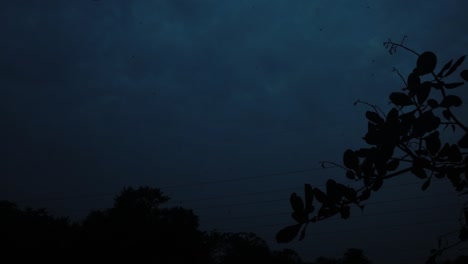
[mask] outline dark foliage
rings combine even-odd
[[[390,53],[396,52],[397,48],[402,48],[418,55],[415,67],[405,80],[396,69],[406,86],[402,91],[390,93],[389,99],[393,106],[389,111],[385,112],[378,107],[358,100],[355,104],[360,103],[370,106],[372,110],[366,112],[367,132],[363,139],[369,146],[354,150],[348,149],[343,153],[343,166],[330,162],[323,162],[321,166],[333,165],[344,169],[346,178],[362,183],[362,187],[355,189],[330,179],[326,183],[326,189],[322,190],[305,185],[305,206],[301,197],[294,192],[290,199],[293,212],[292,217],[298,224],[286,227],[278,232],[276,237],[278,242],[283,243],[290,242],[300,234],[299,241],[304,238],[308,224],[339,215],[344,219],[350,218],[350,206],[355,205],[363,209],[365,201],[382,188],[388,179],[410,173],[422,181],[421,187],[422,191],[429,189],[432,177],[449,179],[457,193],[466,194],[468,187],[468,129],[455,115],[453,110],[462,106],[463,102],[461,98],[453,94],[464,82],[449,82],[444,79],[454,74],[463,63],[465,56],[460,57],[454,64],[452,59],[442,67],[437,74],[433,71],[437,68],[437,55],[429,51],[419,54],[403,45],[404,38],[400,44],[390,41],[383,43]],[[441,133],[450,133],[447,129],[462,131],[462,135],[456,143],[443,142]],[[460,74],[461,80],[468,81],[467,74],[468,70],[461,70]],[[468,236],[463,233],[466,228],[466,223],[463,224],[460,239],[464,241]],[[430,76],[433,80],[421,82],[421,76]],[[439,255],[445,249],[441,248],[434,251],[434,256]],[[320,208],[312,215],[314,206]]]
[[[22,260],[30,258],[36,261],[41,260],[48,260],[59,256],[58,252],[64,252],[75,256],[75,260],[85,261],[91,259],[106,261],[145,261],[165,263],[210,263],[209,251],[201,244],[203,233],[198,228],[198,220],[191,210],[176,207],[172,208],[160,208],[160,205],[169,200],[159,190],[146,187],[136,189],[126,188],[117,196],[113,207],[106,210],[91,212],[81,224],[71,224],[65,219],[57,219],[47,214],[45,210],[20,210],[12,202],[1,202],[0,214],[1,218],[2,244],[7,251],[14,252],[21,250],[35,250],[41,255],[13,255]]]
[[[317,258],[312,264],[371,264],[372,262],[364,255],[362,249],[350,248],[344,253],[343,257],[339,259],[322,257]]]
[[[216,232],[206,233],[198,230],[198,217],[190,210],[179,207],[161,208],[163,204],[170,199],[158,189],[142,187],[137,189],[125,188],[116,198],[112,208],[104,210],[90,212],[82,223],[71,223],[67,218],[56,218],[47,213],[45,209],[36,210],[19,208],[12,202],[0,201],[0,240],[3,258],[16,260],[13,262],[33,261],[37,262],[48,261],[63,261],[63,254],[67,255],[67,262],[82,262],[89,261],[116,262],[126,261],[130,263],[198,263],[209,264],[248,263],[299,264],[303,263],[297,253],[291,250],[271,251],[263,240],[252,233],[222,233]]]

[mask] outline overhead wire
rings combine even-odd
[[[355,228],[339,230],[329,231],[318,232],[314,232],[314,235],[324,235],[336,233],[359,231],[375,230],[387,228],[392,228],[404,226],[412,226],[417,225],[430,224],[446,222],[454,222],[454,219],[440,219],[436,220],[426,221],[421,222],[411,223],[396,224],[376,226],[364,228]],[[289,223],[282,223],[272,224],[264,225],[266,224],[246,226],[234,228],[215,229],[218,231],[227,232],[238,230],[249,229],[267,228],[281,226],[285,227],[291,225],[290,221]]]

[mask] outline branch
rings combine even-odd
[[[354,102],[354,105],[358,105],[356,104],[361,103],[369,106],[373,108],[375,112],[379,112],[380,111],[382,115],[386,118],[386,116],[385,112],[382,112],[384,111],[380,109],[377,105],[373,105],[367,102],[363,101],[362,102],[359,98],[358,100]]]
[[[341,168],[345,170],[349,170],[348,169],[336,163],[328,161],[322,161],[318,162],[321,163],[321,167],[324,168],[328,168],[337,167]],[[332,166],[326,167],[326,164],[330,164],[334,166]]]
[[[393,66],[393,71],[397,73],[397,74],[402,80],[406,87],[408,86],[406,81],[399,71],[394,67]]]
[[[388,179],[399,175],[404,173],[409,172],[411,171],[413,167],[408,167],[410,168],[406,168],[401,170],[400,171],[389,174],[383,177],[383,179]]]
[[[465,133],[468,133],[468,127],[467,127],[461,123],[451,111],[448,107],[446,109],[448,112],[450,116],[455,122],[455,123],[465,131]],[[438,83],[442,83],[442,82],[437,76],[434,72],[431,72],[431,73],[437,82]],[[446,98],[446,96],[444,88],[442,87],[440,90],[442,94],[443,98]]]
[[[405,35],[401,43],[401,44],[394,43],[394,42],[390,40],[383,44],[391,44],[393,49],[394,51],[395,49],[395,47],[400,47],[409,51],[418,56],[420,55],[420,54],[413,50],[403,45],[403,40],[404,40],[406,36]]]

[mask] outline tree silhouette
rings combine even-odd
[[[294,250],[271,251],[264,240],[252,233],[233,233],[203,232],[199,230],[198,218],[191,210],[179,207],[161,207],[170,199],[158,189],[147,187],[132,188],[128,187],[116,196],[112,208],[90,212],[81,223],[70,223],[67,218],[55,218],[44,209],[35,210],[28,208],[20,210],[14,202],[0,201],[0,243],[2,247],[2,258],[15,258],[15,262],[32,261],[63,261],[62,254],[73,256],[74,262],[97,261],[107,262],[120,261],[154,263],[189,263],[220,264],[241,263],[304,264],[298,254]]]
[[[458,257],[454,260],[448,260],[443,262],[443,264],[464,264],[468,263],[468,256],[460,256]]]
[[[284,249],[280,251],[274,251],[273,254],[273,258],[274,260],[270,263],[279,264],[296,264],[303,263],[303,262],[299,255],[294,250],[288,249]]]
[[[83,241],[90,252],[100,249],[105,245],[105,249],[111,251],[116,260],[127,259],[135,260],[135,256],[142,260],[167,263],[185,263],[190,262],[197,263],[208,262],[209,257],[208,252],[202,245],[202,232],[198,230],[198,217],[190,210],[178,207],[168,208],[159,207],[170,199],[159,190],[147,187],[141,187],[137,189],[125,188],[115,199],[114,206],[110,209],[103,211],[95,211],[90,213],[83,223],[83,232],[85,237]]]
[[[190,210],[178,207],[161,208],[161,205],[169,200],[159,189],[141,187],[137,189],[125,188],[115,199],[114,207],[108,209],[91,212],[81,224],[70,224],[67,218],[56,218],[48,214],[46,210],[19,209],[14,203],[6,201],[0,201],[0,242],[2,246],[2,252],[10,253],[18,260],[48,261],[55,258],[59,259],[58,251],[74,257],[76,261],[88,261],[92,259],[96,261],[123,261],[139,262],[146,261],[160,263],[210,263],[209,251],[203,243],[203,234],[198,228],[198,217]],[[19,251],[31,252],[27,254],[13,254]]]
[[[371,264],[372,262],[364,255],[362,249],[350,248],[344,253],[344,256],[340,259],[331,258],[327,258],[322,256],[317,258],[312,264]]]
[[[450,59],[436,74],[434,71],[437,65],[437,56],[431,50],[420,54],[404,45],[405,36],[399,44],[389,40],[383,43],[390,54],[396,53],[398,47],[417,55],[415,68],[406,79],[394,68],[395,72],[399,75],[405,85],[401,91],[391,93],[389,98],[394,107],[387,112],[372,104],[358,100],[355,104],[363,104],[371,108],[365,115],[368,121],[368,129],[363,139],[369,146],[355,150],[347,149],[343,155],[343,165],[332,162],[322,162],[322,167],[332,166],[343,168],[345,177],[362,184],[361,188],[355,189],[330,179],[326,183],[326,187],[323,191],[308,184],[304,185],[304,199],[293,192],[289,198],[293,210],[292,217],[297,223],[284,228],[277,233],[276,238],[279,243],[288,243],[299,235],[299,241],[305,237],[308,225],[331,217],[338,214],[344,219],[350,218],[350,206],[355,205],[364,210],[363,202],[369,199],[373,192],[378,192],[386,180],[408,173],[422,180],[422,192],[429,187],[433,178],[446,178],[451,182],[455,190],[461,194],[467,194],[468,182],[468,153],[460,149],[468,149],[468,128],[454,115],[454,110],[462,106],[462,99],[452,93],[465,82],[445,82],[446,78],[455,73],[466,57],[461,57],[454,62]],[[463,222],[461,226],[458,243],[442,248],[434,249],[429,261],[433,261],[445,250],[468,239],[467,223]],[[462,135],[456,143],[443,142],[441,132],[450,133],[447,128],[454,131],[461,130]],[[464,81],[468,81],[468,70],[463,70],[459,74]],[[464,207],[465,219],[468,214],[468,209]],[[423,81],[420,79],[431,76],[430,80]]]
[[[214,263],[224,264],[245,263],[260,263],[283,264],[300,264],[304,263],[298,254],[294,250],[288,249],[284,249],[280,251],[271,251],[264,240],[252,233],[246,233],[242,232],[238,233],[221,233],[214,231],[205,234],[205,242],[210,251]]]
[[[35,210],[30,208],[21,209],[14,203],[7,201],[0,201],[0,244],[2,248],[2,257],[6,259],[11,259],[15,262],[30,261],[45,256],[50,260],[57,258],[56,253],[59,251],[63,252],[70,247],[76,226],[70,224],[68,218],[58,218],[51,215],[44,209],[39,209]]]

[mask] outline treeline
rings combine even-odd
[[[314,262],[304,262],[293,249],[271,250],[265,241],[252,233],[223,233],[215,231],[203,232],[199,230],[198,218],[191,210],[179,207],[165,207],[161,206],[170,199],[157,188],[141,187],[136,189],[126,188],[115,198],[113,208],[90,212],[84,220],[78,223],[73,223],[67,218],[54,217],[44,209],[21,209],[15,203],[8,201],[0,201],[0,260],[11,260],[15,263],[22,261],[57,261],[70,263],[124,261],[152,263],[192,263],[215,264],[263,263],[276,264],[368,264],[372,263],[360,249],[349,248],[341,258],[318,257]],[[453,261],[442,262],[448,264],[468,263],[465,256]]]
[[[115,199],[113,207],[109,209],[90,212],[84,220],[79,223],[72,223],[66,218],[54,217],[44,209],[20,209],[15,203],[8,201],[0,201],[0,228],[2,257],[18,261],[64,261],[68,262],[99,261],[123,261],[159,263],[191,263],[222,264],[247,262],[254,263],[299,264],[304,263],[295,251],[288,249],[277,251],[270,250],[265,241],[251,233],[235,233],[203,232],[199,230],[198,217],[190,210],[179,207],[163,208],[162,205],[170,199],[158,189],[142,187],[137,189],[125,188]]]
[[[199,230],[198,218],[191,210],[179,207],[162,207],[170,199],[158,189],[146,187],[134,188],[126,188],[115,198],[113,208],[90,212],[84,220],[78,223],[73,223],[67,218],[54,217],[44,209],[21,209],[15,203],[8,201],[0,201],[0,261],[7,259],[14,262],[27,261],[55,261],[76,263],[102,261],[106,263],[113,261],[126,261],[152,263],[192,263],[215,264],[264,263],[277,264],[368,264],[373,263],[364,255],[362,250],[351,248],[346,251],[341,258],[318,257],[314,262],[304,262],[293,249],[271,250],[265,241],[252,233],[223,233],[215,231],[203,232]],[[448,264],[468,263],[465,256],[453,261],[442,262]]]

